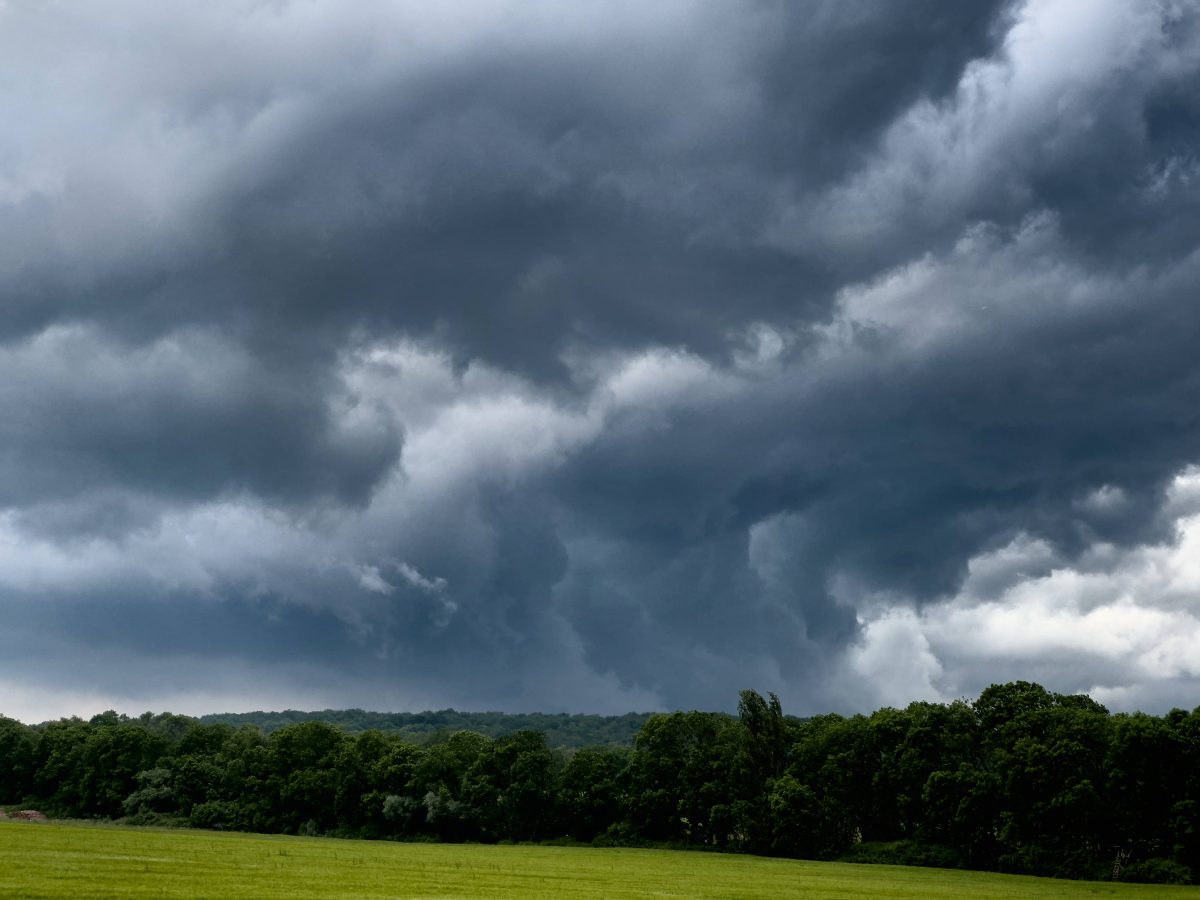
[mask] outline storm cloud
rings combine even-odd
[[[1019,677],[1149,711],[1200,703],[1200,364],[1200,5],[1195,2],[876,2],[347,4],[227,0],[189,9],[139,2],[61,5],[9,0],[0,11],[0,393],[0,712],[30,720],[110,708],[191,711],[327,706],[599,711],[732,706],[741,688],[775,691],[798,714],[967,695]]]

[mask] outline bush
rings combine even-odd
[[[592,843],[597,847],[642,847],[647,846],[647,842],[640,838],[634,829],[626,823],[619,822],[611,825],[602,833],[596,836]]]
[[[545,839],[535,843],[541,846],[556,847],[576,847],[591,846],[588,842],[581,841],[569,836],[562,836],[560,837]]]
[[[194,827],[221,830],[232,827],[235,823],[236,810],[233,804],[226,801],[211,801],[197,804],[193,807],[189,818],[190,822]]]
[[[1131,864],[1123,868],[1120,874],[1120,880],[1124,881],[1151,884],[1186,885],[1192,883],[1192,874],[1190,869],[1171,860],[1160,858],[1153,858],[1140,862]]]
[[[952,848],[935,844],[923,844],[904,840],[893,842],[866,842],[855,845],[847,852],[839,857],[840,862],[916,866],[943,868],[961,868],[965,864],[961,854]]]
[[[188,818],[175,813],[160,813],[149,811],[142,811],[118,820],[124,824],[139,826],[172,827],[187,827],[190,823]]]

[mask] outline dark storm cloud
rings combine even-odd
[[[927,2],[898,6],[852,0],[848,2],[782,3],[763,4],[755,10],[771,18],[773,38],[760,58],[762,94],[766,113],[760,124],[767,139],[749,142],[764,148],[777,171],[812,188],[860,164],[881,132],[916,100],[943,101],[954,94],[966,64],[996,52],[1009,22],[1010,0],[965,4]]]
[[[196,234],[116,261],[69,246],[35,254],[15,271],[17,293],[6,317],[11,328],[38,328],[56,316],[100,318],[109,326],[143,335],[191,322],[246,329],[254,341],[322,361],[355,326],[436,334],[461,353],[536,374],[562,373],[558,357],[568,342],[641,346],[684,343],[708,354],[722,349],[725,331],[749,319],[823,313],[830,285],[819,261],[762,245],[758,238],[781,178],[807,194],[823,187],[915,98],[944,96],[968,62],[992,47],[1002,4],[978,4],[962,11],[889,11],[886,16],[863,4],[824,3],[668,13],[681,22],[678,35],[642,34],[636,21],[591,40],[576,22],[537,22],[531,36],[413,67],[399,53],[363,77],[351,68],[350,45],[314,63],[328,84],[289,69],[288,52],[270,51],[256,68],[254,55],[276,30],[288,35],[288,12],[264,23],[241,11],[263,34],[220,49],[244,79],[206,77],[212,33],[187,41],[155,21],[182,56],[178,92],[144,88],[126,104],[161,130],[166,153],[194,152],[191,142],[226,139],[230,158],[211,165],[202,202],[191,203]],[[97,220],[91,227],[138,232],[154,226],[105,211],[112,174],[82,167],[56,204],[33,195],[13,214],[28,240],[44,247],[65,215]],[[168,156],[169,192],[188,193],[191,172],[170,172]],[[134,75],[117,61],[108,77],[123,83]]]
[[[101,486],[109,497],[124,488],[165,498],[193,498],[246,489],[279,500],[327,496],[347,502],[361,501],[380,474],[394,463],[400,439],[392,423],[367,417],[362,423],[338,421],[338,387],[320,374],[271,367],[211,335],[182,333],[146,346],[113,341],[92,329],[66,327],[45,331],[35,339],[11,345],[2,363],[3,383],[0,393],[0,438],[8,449],[0,466],[0,504],[23,509],[85,495]]]
[[[1110,648],[1089,656],[1007,649],[975,665],[954,653],[955,628],[992,608],[1025,609],[1057,570],[1124,585],[1139,560],[1182,548],[1189,515],[1173,498],[1200,444],[1197,277],[1200,21],[1194,4],[1029,3],[804,3],[425,7],[228,3],[180,13],[130,2],[54,16],[32,2],[0,6],[0,113],[19,126],[0,141],[0,609],[11,640],[102,667],[107,654],[130,661],[108,678],[113,697],[136,698],[147,660],[177,659],[201,683],[207,657],[241,674],[203,696],[285,698],[360,705],[438,704],[615,709],[643,704],[726,706],[747,683],[777,691],[797,709],[862,706],[901,690],[951,696],[1024,670],[1153,702],[1155,682],[1174,697],[1200,667],[1154,671]],[[1180,605],[1167,578],[1148,580],[1142,622]]]

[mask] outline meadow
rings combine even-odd
[[[290,898],[523,898],[721,898],[725,900],[766,900],[776,898],[934,898],[977,900],[1096,897],[1151,898],[1198,897],[1197,889],[1065,881],[962,871],[812,862],[709,853],[629,849],[524,846],[412,844],[59,823],[41,824],[0,823],[0,896],[30,898]]]

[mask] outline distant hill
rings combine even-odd
[[[287,725],[310,721],[321,721],[354,733],[375,729],[383,732],[402,735],[420,745],[456,731],[474,731],[493,738],[524,730],[534,730],[546,733],[548,746],[572,748],[591,746],[630,746],[638,732],[651,713],[630,713],[618,716],[531,713],[523,714],[459,712],[453,709],[415,713],[394,713],[365,711],[360,709],[338,710],[229,713],[209,714],[199,718],[204,724],[225,723],[235,726],[254,725],[269,733]]]

